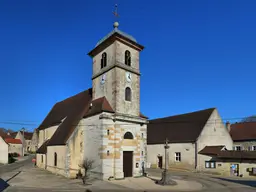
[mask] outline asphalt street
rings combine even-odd
[[[243,179],[234,178],[234,179],[230,178],[226,178],[215,176],[201,174],[188,172],[178,172],[170,171],[173,176],[174,179],[176,177],[185,180],[193,180],[198,182],[202,184],[203,186],[202,192],[256,192],[256,177],[255,180],[249,179],[248,180],[243,178]],[[162,170],[158,169],[149,169],[147,170],[151,176],[158,176],[161,174]]]
[[[30,167],[32,163],[32,159],[33,157],[32,155],[26,158],[28,159],[25,160],[16,162],[12,164],[6,165],[4,165],[0,166],[0,177],[4,174],[8,173],[9,172],[16,172],[21,170],[27,167]]]
[[[46,191],[59,192],[63,191],[78,192],[84,192],[87,190],[80,184],[76,183],[65,178],[49,173],[44,170],[40,170],[33,168],[32,157],[30,157],[26,160],[22,161],[9,165],[1,166],[0,169],[0,177],[8,175],[10,176],[8,183],[11,185],[4,190],[6,192],[25,192],[29,191],[33,192]],[[205,175],[196,173],[184,172],[171,172],[173,178],[185,180],[190,180],[196,181],[202,184],[203,186],[202,192],[256,192],[256,180],[237,179],[227,178],[220,178],[216,176]],[[108,186],[112,184],[103,184],[102,188],[92,190],[93,192],[98,191],[132,191],[124,187],[120,187],[116,189],[110,189]],[[162,170],[148,169],[149,176],[160,176]],[[31,176],[33,184],[38,183],[37,187],[32,187],[37,185],[31,185],[26,180],[29,179],[28,176]],[[13,178],[11,177],[20,172],[22,173]],[[51,182],[53,187],[49,186]],[[24,185],[22,183],[27,183],[29,184]],[[45,188],[46,184],[49,187]],[[142,191],[141,189],[136,191]],[[21,174],[24,173],[24,176]],[[59,183],[58,185],[55,183]]]

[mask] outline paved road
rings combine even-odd
[[[0,167],[0,177],[9,179],[6,175],[10,177],[15,174],[21,171],[22,172],[15,177],[9,180],[10,186],[4,191],[9,192],[25,192],[29,191],[33,192],[46,191],[58,192],[65,191],[81,192],[85,192],[84,186],[82,186],[80,181],[74,180],[69,180],[60,176],[57,176],[40,169],[33,168],[33,165],[31,161],[32,157],[30,157],[26,160],[9,165]],[[203,186],[202,192],[256,192],[256,180],[248,180],[243,179],[237,180],[229,180],[221,178],[199,174],[184,172],[171,172],[176,179],[189,180],[193,180],[198,182],[202,184]],[[120,191],[127,192],[132,190],[124,187],[117,187],[110,184],[104,184],[98,183],[92,191],[94,192],[99,191]],[[159,177],[161,174],[161,170],[150,169],[148,170],[150,175]],[[28,182],[32,180],[32,183]]]
[[[12,164],[0,166],[0,177],[5,174],[9,172],[19,171],[25,167],[29,167],[28,166],[30,167],[32,163],[32,158],[35,157],[31,155],[31,156],[26,157],[22,157],[26,159],[27,160],[22,160],[14,163]]]
[[[205,192],[256,192],[256,179],[254,180],[239,179],[235,178],[234,179],[228,178],[221,178],[217,176],[212,176],[195,173],[185,172],[173,172],[172,170],[173,177],[177,179],[192,180],[196,181],[202,184],[204,189],[200,191]],[[148,169],[149,174],[153,176],[160,176],[162,170],[156,169]]]

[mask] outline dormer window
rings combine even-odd
[[[102,55],[101,62],[101,69],[107,66],[107,55],[105,51]]]
[[[125,65],[131,66],[131,56],[130,51],[126,50],[125,53]]]

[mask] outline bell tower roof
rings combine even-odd
[[[144,46],[140,45],[134,37],[118,29],[118,25],[119,25],[116,21],[114,24],[114,29],[97,43],[95,47],[87,54],[92,57],[96,55],[107,47],[115,41],[117,40],[139,51],[142,51],[144,48]]]
[[[144,48],[143,46],[137,43],[136,39],[132,36],[118,29],[119,25],[120,24],[116,21],[113,25],[114,29],[100,40],[101,41],[98,41],[96,45],[88,54],[89,56],[93,57],[110,45],[114,43],[117,40],[122,43],[125,44],[130,47],[139,51],[143,50]],[[115,11],[113,12],[116,17],[118,17],[119,16],[117,12],[117,5],[115,5]]]
[[[125,37],[131,41],[134,41],[132,42],[137,43],[137,40],[132,36],[118,29],[118,25],[119,25],[116,21],[114,24],[114,29],[108,34],[99,41],[97,43],[95,47],[96,47],[102,43],[110,37],[115,33],[117,33],[122,36]]]

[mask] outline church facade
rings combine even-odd
[[[114,23],[114,29],[110,33],[97,43],[94,49],[88,53],[93,62],[92,88],[57,103],[53,107],[39,127],[39,148],[37,151],[37,166],[58,174],[74,178],[80,169],[79,165],[86,159],[93,160],[91,175],[100,179],[132,177],[142,175],[142,164],[146,164],[147,117],[141,114],[140,109],[140,53],[143,49],[143,46],[137,43],[136,39],[118,29],[118,23]]]

